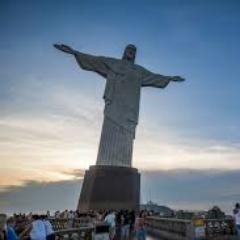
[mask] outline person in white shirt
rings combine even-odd
[[[47,218],[47,216],[43,216],[43,222],[45,226],[46,236],[46,240],[53,240],[55,239],[55,235],[52,224],[50,222]]]
[[[240,239],[240,204],[238,203],[236,203],[235,208],[233,211],[235,220],[235,224],[237,233],[238,239]]]
[[[37,215],[34,215],[33,217],[33,221],[31,225],[30,238],[32,240],[46,240],[46,235],[47,237],[46,232],[45,225],[41,218]]]
[[[104,222],[105,222],[110,226],[109,235],[110,240],[113,240],[115,236],[116,232],[116,215],[114,211],[113,211],[108,214],[107,215],[104,220]]]

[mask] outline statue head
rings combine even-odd
[[[122,59],[134,63],[137,49],[133,44],[128,44],[130,45],[127,45],[124,51],[124,53]]]

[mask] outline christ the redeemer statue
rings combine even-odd
[[[125,49],[122,59],[99,56],[95,56],[79,52],[66,45],[55,44],[54,46],[58,49],[66,53],[71,54],[75,57],[80,67],[85,70],[94,71],[106,79],[106,85],[103,97],[105,102],[104,117],[102,130],[97,159],[97,165],[105,165],[116,166],[131,167],[133,147],[133,143],[135,136],[135,130],[138,123],[140,95],[142,87],[148,87],[165,88],[169,83],[171,81],[180,82],[185,80],[178,76],[166,76],[153,73],[139,65],[135,64],[136,48],[134,45],[128,45]]]

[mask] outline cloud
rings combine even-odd
[[[48,209],[52,210],[52,211],[60,209],[76,209],[78,199],[81,187],[81,180],[66,180],[64,181],[51,182],[47,182],[27,181],[23,186],[13,186],[9,187],[2,192],[0,192],[0,199],[1,197],[0,206],[0,210],[8,213],[17,212],[31,212],[29,211],[38,212],[42,212]]]
[[[160,171],[152,171],[142,172],[142,201],[146,201],[151,199],[162,204],[169,205],[175,208],[194,209],[207,209],[214,205],[218,205],[230,214],[234,203],[240,200],[239,188],[238,183],[240,179],[240,170],[230,170],[230,171],[215,169],[198,170],[194,169],[174,169],[176,170]]]
[[[78,178],[82,179],[84,177],[85,171],[86,170],[80,169],[73,169],[75,170],[66,171],[62,171],[63,174],[71,176],[78,179]]]
[[[239,143],[225,140],[205,139],[194,137],[188,137],[187,135],[175,133],[167,128],[161,126],[156,128],[140,126],[141,130],[138,132],[133,156],[135,166],[147,169],[165,169],[163,170],[179,168],[202,169],[216,168],[221,169],[240,169],[240,152]]]
[[[0,172],[3,177],[0,180],[0,188],[9,185],[21,185],[25,179],[39,181],[53,181],[64,180],[76,177],[71,175],[76,169],[87,169],[90,165],[95,164],[100,135],[102,120],[102,112],[99,105],[94,103],[95,99],[72,89],[64,88],[58,86],[44,93],[49,102],[45,105],[35,99],[32,103],[36,110],[32,107],[27,110],[21,111],[15,111],[12,105],[4,114],[0,115],[0,155],[1,167]],[[215,168],[224,169],[240,169],[240,152],[239,143],[225,140],[206,139],[200,138],[197,135],[189,137],[187,133],[176,131],[169,126],[152,124],[151,117],[146,116],[141,120],[137,130],[137,134],[134,145],[133,166],[143,170],[163,169],[161,170],[180,168],[203,169]],[[34,90],[28,93],[34,96]]]
[[[232,171],[228,171],[216,169],[201,170],[187,169],[175,169],[167,171],[142,171],[141,176],[141,202],[146,202],[151,200],[160,204],[166,205],[176,209],[185,209],[194,210],[203,209],[207,210],[214,205],[218,205],[224,210],[230,213],[234,203],[240,200],[239,188],[240,174],[240,170]],[[10,186],[0,193],[1,202],[0,203],[0,209],[5,212],[22,211],[26,212],[33,211],[44,211],[48,209],[53,211],[59,209],[76,209],[82,182],[81,178],[63,181],[47,182],[27,181],[21,186]],[[71,173],[74,176],[82,176],[82,170],[76,170]]]

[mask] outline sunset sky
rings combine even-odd
[[[183,84],[172,83],[166,89],[144,88],[141,96],[140,119],[137,129],[133,159],[133,166],[139,168],[143,173],[143,201],[149,200],[148,190],[153,188],[152,194],[155,201],[166,204],[171,197],[164,199],[164,193],[170,196],[174,189],[179,188],[176,178],[168,176],[188,177],[184,184],[190,184],[189,189],[195,186],[217,174],[223,174],[227,182],[223,184],[219,175],[215,178],[214,190],[218,199],[207,198],[210,188],[203,193],[207,200],[202,205],[190,197],[192,207],[206,207],[212,203],[232,204],[240,195],[236,184],[240,181],[240,138],[240,69],[239,65],[240,47],[240,2],[236,0],[224,1],[179,1],[173,0],[147,1],[20,1],[2,0],[0,4],[0,147],[0,194],[8,203],[12,191],[26,191],[31,183],[48,185],[76,181],[90,165],[95,164],[103,116],[103,95],[105,80],[94,73],[83,71],[77,65],[73,57],[61,53],[52,47],[52,43],[65,43],[83,52],[120,58],[126,44],[133,43],[138,49],[136,62],[154,72],[166,75],[181,75],[187,79]],[[158,181],[162,183],[170,178],[172,190],[159,192]],[[159,179],[155,175],[147,188],[146,185],[154,172],[158,172]],[[177,200],[172,204],[176,207],[187,206],[186,201],[178,205]],[[0,202],[0,207],[10,210],[11,206]],[[74,188],[78,195],[79,189]],[[217,194],[225,192],[224,196]]]

